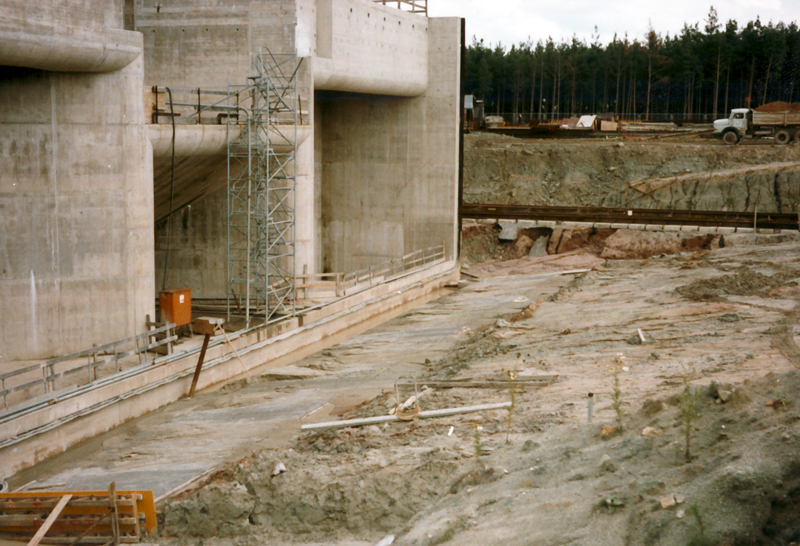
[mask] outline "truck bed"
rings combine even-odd
[[[790,112],[786,111],[782,112],[762,112],[752,111],[752,125],[772,126],[800,125],[800,112]]]

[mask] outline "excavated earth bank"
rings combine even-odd
[[[795,212],[800,204],[800,145],[777,146],[766,142],[747,142],[734,146],[727,146],[714,139],[698,139],[684,143],[669,143],[663,140],[560,141],[530,140],[473,132],[465,137],[464,202],[476,203],[616,207],[747,211],[756,208],[764,212]]]

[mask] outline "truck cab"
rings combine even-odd
[[[732,110],[729,118],[714,121],[714,133],[722,135],[723,140],[727,143],[734,144],[740,140],[743,134],[747,133],[749,126],[749,122],[751,118],[751,110],[746,108],[741,108]]]

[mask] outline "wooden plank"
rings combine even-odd
[[[120,533],[119,532],[119,518],[116,495],[116,489],[115,482],[111,482],[109,486],[109,509],[111,512],[111,527],[114,546],[118,546]]]
[[[41,527],[32,538],[28,544],[28,546],[37,546],[55,521],[63,509],[72,497],[70,494],[65,494],[61,499],[47,518]]]
[[[42,513],[36,514],[8,514],[0,515],[0,528],[39,526],[46,518],[46,514],[47,510],[42,510]],[[95,524],[105,517],[105,515],[95,514],[66,514],[62,511],[61,518],[54,525],[54,527],[70,527],[86,525],[90,523]],[[118,520],[121,525],[136,526],[137,523],[136,518],[119,516]]]
[[[66,494],[70,494],[74,497],[64,511],[65,514],[101,514],[107,510],[108,491],[85,491],[45,492],[39,491],[37,492],[26,492],[0,493],[0,502],[13,502],[23,498],[27,501],[50,501],[57,499]],[[118,501],[118,506],[132,499],[136,499],[139,513],[144,514],[145,520],[144,526],[147,533],[152,534],[157,530],[157,523],[153,493],[149,490],[126,490],[117,492],[118,497],[128,497],[127,499]]]
[[[107,517],[113,513],[109,510],[100,518],[94,523],[90,526],[76,539],[70,544],[74,546],[87,536],[95,527]],[[141,536],[138,532],[136,536]],[[138,530],[138,523],[137,528]]]
[[[43,544],[72,544],[74,541],[74,537],[46,537],[40,542]],[[99,544],[106,544],[110,541],[108,536],[87,536],[82,539],[80,543]],[[131,536],[122,536],[118,538],[120,543],[139,543],[139,537]]]
[[[59,499],[46,498],[44,499],[6,500],[0,500],[0,511],[26,510],[37,509],[50,509],[56,505]],[[70,504],[69,508],[82,507],[96,507],[105,506],[106,498],[87,500],[73,494],[73,498]],[[129,507],[134,505],[134,501],[128,498],[119,498],[123,495],[119,493],[117,504],[121,506]]]
[[[197,362],[192,381],[188,395],[189,398],[193,397],[200,375],[204,361],[205,356],[209,343],[211,336],[210,334],[205,334],[200,354]]]

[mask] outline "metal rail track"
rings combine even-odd
[[[714,227],[753,228],[755,222],[759,229],[775,229],[796,230],[800,227],[798,214],[786,213],[767,213],[741,212],[618,208],[510,205],[500,204],[478,204],[464,203],[461,207],[461,218],[481,219],[530,220],[619,224],[670,225],[685,225]]]

